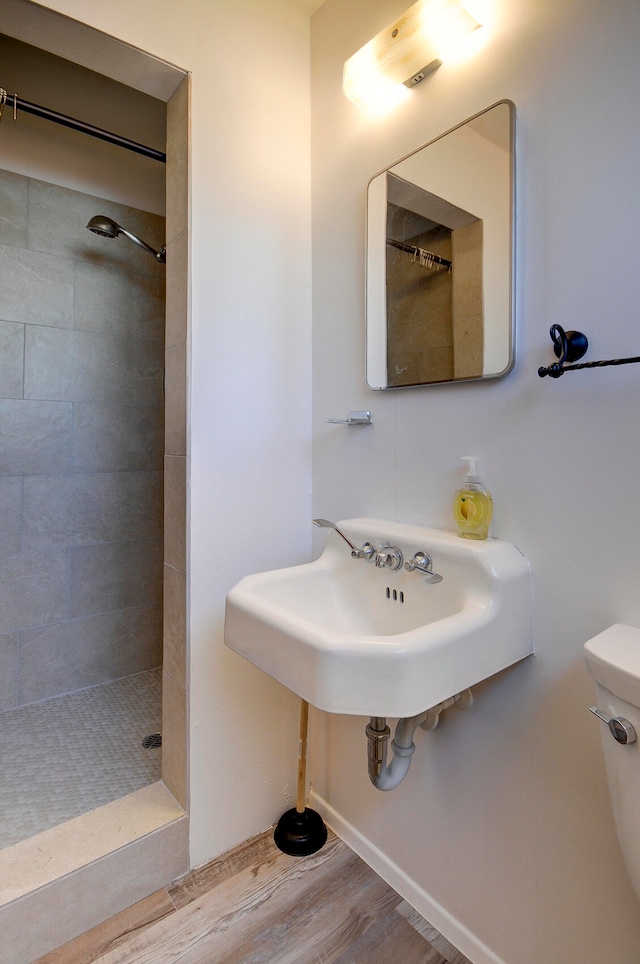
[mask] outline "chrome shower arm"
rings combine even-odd
[[[165,263],[166,257],[166,250],[163,245],[159,251],[155,249],[142,239],[139,238],[122,227],[118,224],[117,233],[118,235],[122,234],[128,239],[153,255],[160,263]]]
[[[96,215],[90,219],[86,226],[88,230],[92,231],[102,237],[112,239],[117,239],[120,235],[124,235],[127,239],[139,246],[149,253],[159,262],[164,264],[166,259],[166,246],[163,245],[159,251],[140,238],[127,230],[111,218],[104,215]]]

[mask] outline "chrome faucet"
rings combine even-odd
[[[398,547],[393,547],[386,543],[381,543],[378,549],[375,553],[375,565],[379,568],[389,568],[393,570],[397,570],[401,568],[403,563],[403,556],[401,551]]]
[[[369,560],[374,557],[376,551],[375,546],[370,543],[365,543],[361,549],[358,549],[338,527],[335,523],[325,519],[312,519],[313,524],[319,527],[331,528],[348,544],[351,549],[351,556],[354,558]]]
[[[359,550],[338,527],[334,522],[324,519],[312,519],[313,525],[333,529],[347,544],[351,548],[351,557],[368,561],[374,560],[377,568],[401,569],[403,562],[403,558],[401,550],[386,543],[381,543],[377,546],[373,541],[366,541]]]
[[[416,552],[412,559],[404,564],[407,571],[418,571],[426,576],[425,582],[429,584],[437,584],[443,580],[443,576],[433,571],[432,564],[432,560],[430,556],[426,551],[421,550]]]

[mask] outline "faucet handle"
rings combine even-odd
[[[430,555],[424,551],[417,551],[411,560],[405,563],[405,569],[408,571],[418,570],[424,572],[430,571],[432,567],[432,561]]]
[[[425,575],[425,581],[429,584],[436,584],[442,581],[443,577],[439,574],[433,571],[432,560],[429,554],[426,551],[420,550],[416,552],[411,560],[405,563],[405,569],[408,571],[418,571]]]
[[[370,542],[365,542],[360,550],[354,549],[351,554],[353,558],[364,559],[369,562],[376,554],[376,547]]]

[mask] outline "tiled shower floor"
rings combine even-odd
[[[0,714],[0,849],[4,848],[112,801],[160,779],[161,748],[146,749],[140,744],[144,736],[161,731],[161,669],[156,669]]]

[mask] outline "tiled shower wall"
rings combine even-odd
[[[93,214],[107,214],[158,248],[164,241],[164,218],[16,174],[0,171],[0,542],[0,711],[158,666],[162,660],[162,593],[164,268],[129,241],[102,239],[84,228]]]

